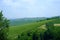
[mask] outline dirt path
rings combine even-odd
[[[60,24],[54,24],[54,26],[60,26]]]
[[[46,29],[46,25],[43,25],[37,28],[43,29]],[[54,24],[54,26],[60,26],[60,24]]]

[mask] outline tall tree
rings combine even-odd
[[[0,40],[8,40],[7,35],[8,37],[8,30],[9,24],[9,20],[7,20],[4,16],[3,18],[2,10],[0,13]]]

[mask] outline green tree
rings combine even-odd
[[[7,35],[8,37],[8,30],[9,24],[9,20],[6,19],[8,18],[3,17],[2,10],[0,13],[0,40],[8,40]]]
[[[44,40],[53,40],[54,37],[53,32],[54,28],[54,24],[51,22],[47,23],[46,22],[46,27],[47,29],[44,33]]]

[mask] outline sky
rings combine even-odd
[[[59,16],[60,14],[60,0],[0,0],[0,10],[4,11],[3,12],[3,14],[6,18],[10,19],[19,18],[32,17],[46,17]]]

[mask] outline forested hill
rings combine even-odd
[[[41,20],[46,19],[45,17],[37,17],[35,18],[22,18],[14,19],[10,19],[10,24],[11,26],[15,26],[25,24],[35,22],[37,22]]]

